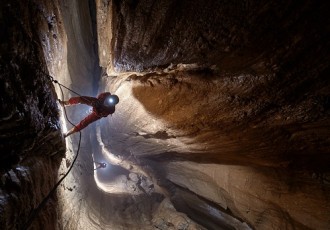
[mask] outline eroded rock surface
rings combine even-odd
[[[1,107],[0,130],[0,163],[0,213],[0,224],[2,229],[23,229],[29,226],[37,229],[46,228],[51,229],[58,225],[57,220],[59,215],[56,194],[53,194],[41,210],[37,211],[37,207],[47,195],[57,181],[57,173],[60,163],[65,151],[64,143],[61,134],[60,124],[58,120],[59,114],[57,107],[55,90],[48,76],[48,72],[41,45],[39,34],[46,27],[45,33],[52,24],[49,20],[53,14],[48,10],[55,6],[51,4],[44,4],[43,8],[33,2],[24,3],[17,1],[1,1],[0,6],[1,40],[0,55]]]

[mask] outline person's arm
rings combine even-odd
[[[96,170],[100,168],[100,165],[99,165],[93,170]]]
[[[94,106],[98,103],[98,99],[93,97],[85,96],[82,96],[78,97],[74,97],[70,98],[68,102],[70,104],[68,105],[81,104],[85,104],[90,106]]]

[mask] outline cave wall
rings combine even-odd
[[[131,155],[144,160],[172,184],[162,184],[173,192],[172,200],[177,210],[185,211],[196,221],[204,221],[202,225],[213,229],[220,217],[207,213],[210,209],[228,213],[258,229],[326,229],[329,222],[328,174],[329,170],[329,86],[328,73],[330,60],[327,51],[329,47],[329,33],[327,11],[330,5],[305,1],[299,4],[293,1],[279,2],[260,1],[238,2],[212,1],[196,2],[184,1],[97,1],[98,21],[100,64],[107,69],[107,75],[102,80],[104,88],[116,93],[122,99],[116,113],[102,130],[104,141],[108,143],[110,151],[127,157]],[[206,208],[204,212],[198,209],[202,206]],[[313,190],[313,197],[308,197]]]
[[[297,3],[293,1],[278,2],[260,1],[235,1],[231,2],[210,0],[202,2],[164,0],[162,1],[97,1],[100,63],[104,67],[109,66],[109,71],[114,70],[122,71],[141,70],[159,66],[182,63],[196,63],[209,65],[216,64],[220,70],[227,72],[261,72],[278,69],[283,59],[295,59],[295,63],[286,63],[285,68],[291,68],[301,63],[307,63],[302,60],[306,58],[312,67],[318,61],[309,57],[317,53],[325,58],[327,57],[324,47],[329,45],[327,41],[328,30],[324,26],[330,21],[326,16],[328,7],[327,3],[318,4],[312,1],[304,1],[304,3]],[[109,52],[109,45],[113,47],[113,51]]]
[[[24,229],[30,226],[37,229],[44,228],[52,229],[56,227],[60,227],[56,221],[59,215],[56,194],[52,196],[40,211],[35,211],[42,200],[49,192],[57,181],[57,173],[61,159],[65,151],[58,118],[59,112],[57,108],[55,90],[48,76],[48,71],[43,51],[40,33],[42,31],[51,35],[50,29],[53,18],[57,16],[57,9],[54,3],[39,2],[1,1],[0,5],[1,45],[0,51],[1,107],[0,168],[1,178],[0,197],[0,224],[2,229]]]
[[[236,90],[236,95],[243,91],[233,77],[218,79],[213,75],[212,81],[203,79],[199,72],[184,71],[174,74],[150,74],[143,76],[129,75],[125,77],[105,78],[103,86],[120,96],[121,100],[116,112],[111,118],[104,121],[100,125],[103,141],[110,152],[124,158],[137,158],[149,167],[145,170],[154,172],[159,184],[169,190],[174,207],[205,227],[215,230],[217,225],[234,226],[235,221],[231,220],[227,222],[219,217],[228,214],[235,217],[256,229],[271,229],[275,228],[294,229],[312,229],[316,226],[321,229],[325,229],[329,222],[329,207],[327,159],[327,124],[320,121],[308,124],[298,125],[299,117],[293,114],[298,110],[291,110],[292,119],[290,125],[282,124],[280,118],[275,119],[278,123],[272,126],[274,117],[280,116],[282,110],[274,111],[273,116],[266,117],[272,122],[256,123],[257,127],[243,126],[234,127],[237,122],[246,122],[258,118],[257,114],[246,116],[241,116],[248,107],[226,104],[227,96],[222,99],[217,90],[213,91],[211,87],[220,86],[224,83],[226,91]],[[311,151],[294,151],[297,146],[313,150]],[[318,152],[316,145],[325,152]],[[300,154],[291,158],[290,153]],[[311,138],[311,133],[320,141]],[[316,112],[310,115],[321,115]],[[222,107],[218,107],[217,103],[221,103]],[[287,140],[288,135],[293,136]]]

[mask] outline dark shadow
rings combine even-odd
[[[134,136],[138,136],[142,137],[146,139],[151,139],[149,138],[164,140],[174,138],[176,138],[176,136],[167,135],[169,134],[165,131],[159,131],[153,134],[140,134],[136,132],[133,133]]]

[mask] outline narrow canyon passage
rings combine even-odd
[[[62,1],[30,0],[24,3],[15,0],[0,2],[1,42],[1,112],[0,129],[1,157],[0,222],[4,229],[281,229],[328,229],[330,224],[330,128],[330,88],[328,72],[330,65],[330,34],[328,13],[329,3],[260,1],[229,2],[212,0],[199,2],[184,0],[141,1],[81,0]],[[91,112],[90,106],[79,105],[62,108],[56,99],[66,100],[77,94],[94,96],[107,91],[120,97],[115,113],[93,123],[81,131],[64,139],[63,134]],[[38,211],[38,206],[73,164],[72,170],[43,207]],[[95,170],[97,162],[106,163],[106,167]],[[49,76],[73,91],[58,86]],[[70,121],[65,120],[66,112]]]

